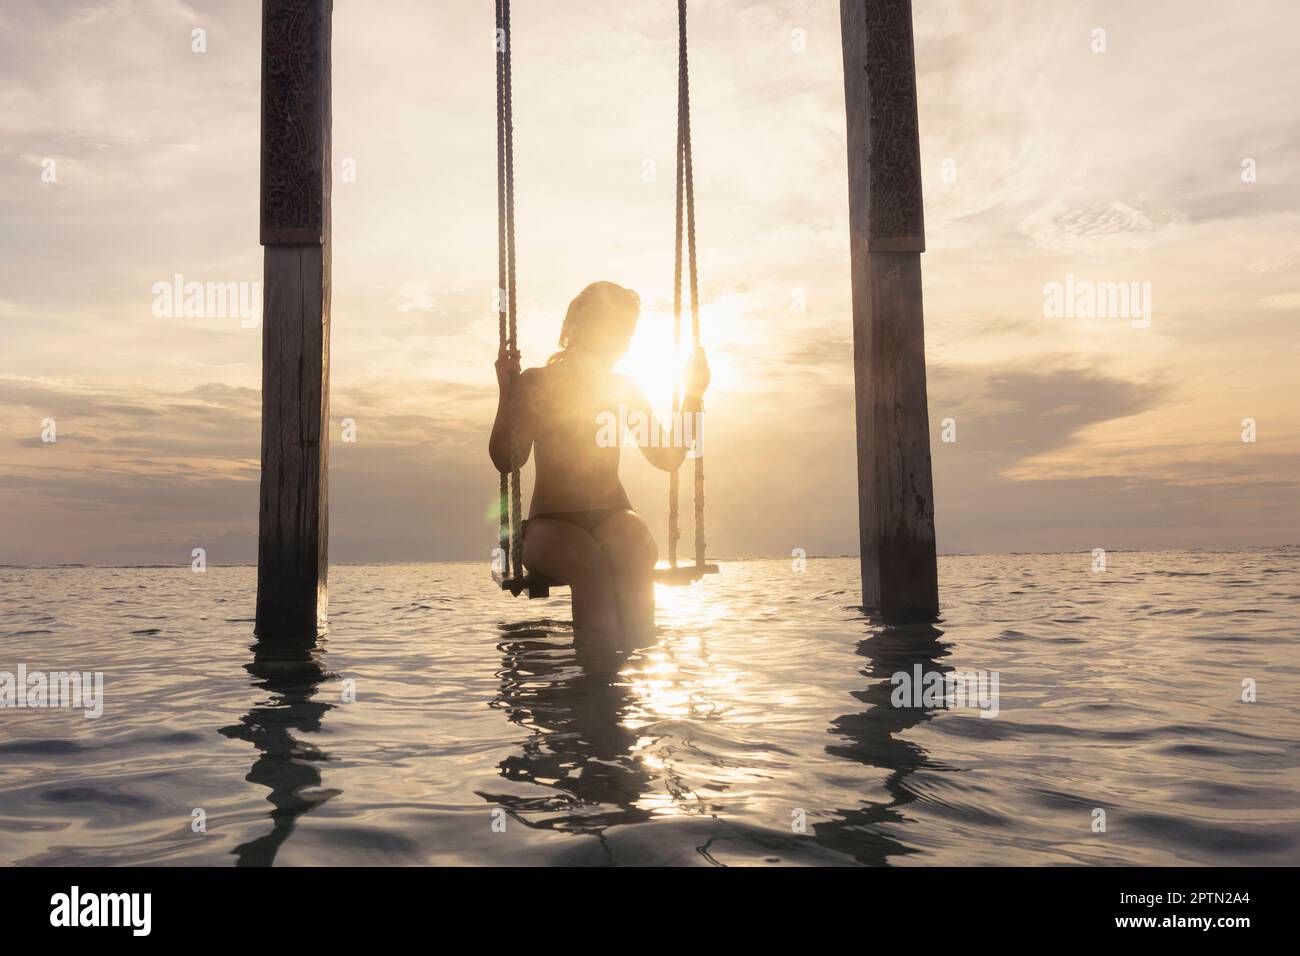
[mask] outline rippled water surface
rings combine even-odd
[[[1108,554],[1104,573],[1092,573],[1092,555],[941,557],[944,618],[935,628],[880,629],[855,610],[856,560],[809,560],[804,574],[783,560],[730,562],[704,584],[662,591],[657,643],[614,665],[575,654],[566,596],[529,602],[496,592],[479,564],[334,567],[331,571],[331,634],[313,650],[250,650],[255,569],[0,569],[0,669],[104,671],[105,711],[98,720],[70,710],[0,709],[0,862],[31,864],[1060,864],[1295,864],[1300,862],[1300,651],[1300,549]],[[998,672],[999,711],[893,705],[891,675],[933,670]],[[1243,681],[1254,681],[1257,702],[1242,702]],[[206,816],[206,832],[194,832],[195,810]]]

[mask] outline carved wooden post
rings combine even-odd
[[[330,265],[331,30],[332,0],[263,0],[261,174],[261,242],[264,247],[262,430],[256,631],[260,638],[314,637],[324,625],[327,613],[328,469]]]
[[[938,604],[920,267],[924,241],[911,0],[840,0],[847,122],[861,571],[864,606],[890,621],[927,620],[937,616]]]

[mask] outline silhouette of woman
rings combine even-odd
[[[650,442],[638,442],[646,459],[657,468],[671,472],[681,465],[688,449],[673,446],[673,438],[655,417],[645,394],[628,378],[611,371],[629,347],[640,312],[640,301],[635,292],[605,280],[588,285],[569,305],[559,337],[560,350],[543,366],[520,371],[519,353],[508,353],[496,362],[500,398],[490,441],[490,457],[499,472],[511,469],[511,418],[519,466],[536,450],[535,483],[528,519],[524,524],[523,556],[526,569],[570,584],[576,635],[590,638],[636,640],[654,631],[653,569],[657,559],[657,547],[644,521],[634,511],[618,476],[620,440],[602,442],[601,418],[610,413],[621,423],[642,414],[652,427]],[[703,350],[696,351],[684,375],[683,416],[698,413],[710,376]]]

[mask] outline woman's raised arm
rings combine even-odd
[[[521,373],[518,352],[513,352],[499,358],[495,364],[499,389],[498,405],[489,443],[489,451],[492,462],[499,473],[512,470],[510,451],[512,426],[514,433],[516,459],[512,467],[521,467],[528,461],[533,443],[533,420],[531,395],[533,391],[536,369]]]

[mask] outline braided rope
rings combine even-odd
[[[692,142],[690,116],[689,71],[686,23],[686,0],[678,0],[679,14],[679,49],[680,71],[679,86],[681,102],[679,109],[680,122],[683,127],[682,139],[684,184],[685,188],[692,332],[694,350],[698,352],[701,345],[693,177]],[[693,487],[695,546],[695,559],[697,566],[702,567],[705,561],[704,516],[704,477],[702,451],[702,436],[696,432],[695,437],[694,480]],[[703,405],[701,400],[699,423],[702,432]]]
[[[676,208],[674,294],[674,354],[680,353],[683,288],[683,225],[686,237],[693,347],[697,352],[701,342],[690,114],[688,45],[686,20],[688,0],[678,0],[679,51],[676,177]],[[694,547],[696,564],[702,567],[705,562],[704,517],[704,475],[701,449],[702,439],[697,430],[693,489]],[[677,546],[680,535],[679,503],[680,485],[679,468],[670,473],[669,490],[669,558],[671,566],[677,566]],[[681,407],[679,374],[674,368],[673,411],[675,424]]]
[[[675,191],[676,195],[675,226],[673,356],[679,355],[681,339],[683,247],[682,239],[684,208],[684,162],[683,139],[686,126],[683,111],[685,39],[684,26],[684,1],[679,0],[679,47],[678,104],[675,173]],[[681,534],[679,512],[680,469],[676,468],[669,475],[668,549],[670,567],[677,567],[677,549]],[[681,392],[680,371],[675,360],[673,364],[672,421],[675,430],[681,406]]]
[[[497,126],[496,130],[497,142],[498,288],[497,298],[499,335],[498,361],[507,358],[506,241],[504,181],[505,169],[505,132],[502,120],[504,99],[504,52],[498,48],[496,58]],[[511,565],[511,530],[508,503],[510,495],[510,480],[508,471],[501,471],[499,478],[499,544],[504,560],[503,573],[509,578]],[[499,45],[503,27],[502,0],[496,0],[495,11],[496,36],[493,41]]]
[[[507,347],[511,355],[518,356],[517,335],[516,263],[511,61],[512,57],[512,42],[510,24],[510,0],[500,0],[504,35],[504,50],[502,56],[502,105],[501,120],[504,140],[507,267],[506,291],[508,307]],[[516,575],[523,576],[523,563],[521,480],[517,442],[517,417],[510,408],[510,452],[512,469],[510,479],[510,519],[511,553]]]

